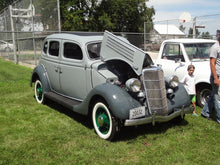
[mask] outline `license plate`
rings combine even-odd
[[[142,107],[138,107],[130,110],[129,117],[129,119],[133,119],[138,118],[144,116],[145,116],[145,108],[143,105]]]

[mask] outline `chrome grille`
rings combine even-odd
[[[166,92],[164,79],[164,75],[162,70],[158,68],[154,67],[149,69],[144,69],[142,73],[143,78],[143,82],[146,94],[147,102],[149,108],[149,112],[152,114],[156,113],[156,115],[161,115],[163,116],[168,114],[167,102],[166,97]]]

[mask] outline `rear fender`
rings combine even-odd
[[[41,82],[43,87],[43,91],[44,93],[47,92],[51,91],[50,84],[49,86],[49,81],[46,70],[45,69],[43,65],[41,64],[36,67],[34,69],[32,73],[31,79],[30,81],[30,85],[32,88],[32,84],[38,79],[40,79]]]

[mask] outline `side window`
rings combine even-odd
[[[93,59],[94,58],[99,58],[100,56],[101,43],[91,43],[93,44],[88,44],[87,48],[89,55],[89,57]]]
[[[59,42],[57,41],[51,41],[49,45],[49,54],[53,56],[58,56],[59,54]]]
[[[64,57],[67,58],[71,59],[82,60],[83,58],[82,50],[81,49],[77,44],[68,42],[65,42],[64,45]]]
[[[48,43],[49,42],[45,42],[44,44],[43,51],[45,54],[47,53]]]
[[[163,53],[162,54],[162,58],[164,59],[173,60],[177,61],[175,60],[181,59],[182,63],[183,62],[185,61],[183,55],[180,45],[176,44],[166,44],[164,47]]]

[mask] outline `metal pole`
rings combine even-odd
[[[193,38],[196,38],[196,17],[194,17],[193,20]]]
[[[19,62],[17,61],[16,48],[15,37],[14,26],[12,14],[12,7],[13,6],[9,5],[10,17],[11,23],[11,27],[12,35],[13,45],[14,59],[14,63],[16,64]]]
[[[61,32],[61,28],[60,17],[60,4],[59,0],[57,0],[57,4],[58,16],[58,31]]]
[[[32,17],[32,31],[33,43],[34,53],[34,57],[35,65],[37,65],[37,57],[36,53],[35,40],[34,27],[34,19],[33,6],[33,2],[34,1],[30,0],[31,9]]]
[[[144,51],[146,51],[146,26],[144,21]]]

